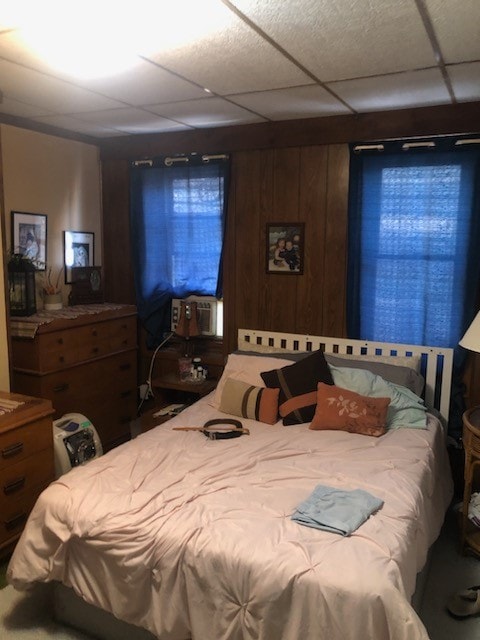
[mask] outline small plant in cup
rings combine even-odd
[[[61,275],[63,272],[63,266],[59,271],[57,277],[54,282],[52,275],[52,267],[48,267],[45,271],[43,286],[44,295],[53,295],[61,293],[60,280]]]
[[[43,298],[45,310],[50,311],[61,309],[63,305],[61,292],[60,281],[61,275],[63,271],[63,266],[59,271],[55,281],[52,277],[52,268],[48,267],[45,271],[43,286]]]

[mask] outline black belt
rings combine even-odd
[[[205,423],[202,430],[203,434],[212,440],[236,438],[245,433],[249,434],[248,429],[244,429],[242,424],[240,421],[232,419],[212,419]],[[234,428],[230,430],[212,430],[208,428],[215,425],[232,425]]]
[[[243,427],[240,421],[232,419],[213,419],[206,422],[203,427],[186,427],[188,426],[173,427],[173,430],[184,431],[197,431],[201,432],[211,440],[235,438],[240,436],[243,434],[248,434],[250,433],[248,429]],[[231,425],[235,428],[227,430],[216,430],[209,428],[215,425]]]

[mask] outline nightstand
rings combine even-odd
[[[468,518],[468,511],[471,495],[476,490],[480,490],[480,476],[476,476],[480,467],[480,407],[476,407],[466,411],[463,415],[463,442],[465,453],[465,467],[464,476],[465,480],[462,511],[461,544],[462,551],[469,549],[476,555],[480,555],[480,527],[475,526]]]
[[[184,398],[183,402],[187,403],[191,403],[208,394],[215,389],[218,381],[211,379],[204,380],[200,382],[180,379],[177,373],[167,373],[152,380],[152,388],[172,392],[169,396],[179,395]],[[182,402],[182,399],[176,400],[174,399],[170,402]]]
[[[145,432],[170,420],[174,416],[168,415],[154,417],[153,414],[172,403],[191,404],[200,398],[205,396],[215,389],[218,381],[213,379],[208,379],[201,382],[196,382],[188,380],[181,380],[177,374],[173,373],[167,373],[152,380],[152,388],[163,392],[161,401],[155,403],[155,406],[150,408],[141,415],[141,431]]]

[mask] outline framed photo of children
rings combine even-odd
[[[304,223],[267,223],[266,237],[267,245],[266,269],[267,273],[283,274],[288,275],[298,275],[303,274],[304,256]]]
[[[47,232],[47,216],[43,214],[30,213],[15,211],[11,211],[12,252],[16,254],[20,254],[26,258],[30,259],[37,270],[42,271],[46,270]]]

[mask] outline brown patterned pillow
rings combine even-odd
[[[281,368],[261,373],[266,386],[272,388],[280,388],[279,401],[279,412],[283,419],[283,425],[289,425],[311,422],[315,412],[318,382],[322,382],[333,385],[333,379],[329,368],[322,352],[318,350],[299,361]]]
[[[231,378],[227,378],[223,387],[219,409],[220,411],[234,415],[255,420],[269,424],[274,424],[278,419],[278,406],[279,388],[271,389],[263,387],[257,387],[242,381]]]
[[[350,390],[331,385],[319,383],[317,394],[317,406],[314,417],[309,428],[315,430],[340,430],[377,437],[385,434],[387,413],[390,402],[390,397],[382,397],[378,398],[363,396]]]

